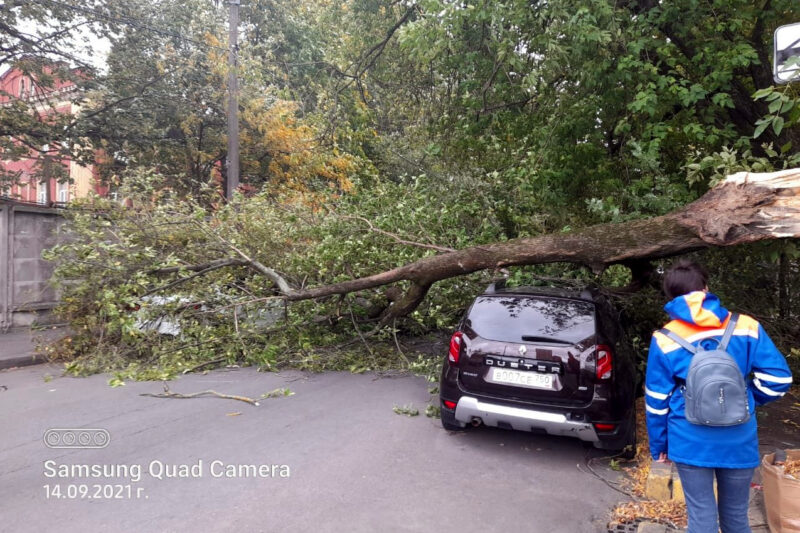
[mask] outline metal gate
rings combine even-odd
[[[0,332],[15,326],[28,326],[45,318],[58,301],[55,289],[49,285],[48,281],[52,273],[53,265],[41,258],[42,251],[58,243],[64,221],[59,209],[42,207],[17,202],[0,198]]]

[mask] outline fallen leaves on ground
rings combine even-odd
[[[792,476],[796,478],[800,478],[800,459],[793,460],[789,460],[784,462],[775,462],[775,465],[782,466],[784,470],[784,474]]]
[[[629,523],[641,518],[682,528],[686,526],[687,518],[685,505],[681,502],[673,500],[663,502],[657,501],[648,500],[637,502],[630,502],[620,505],[613,510],[612,521],[618,523]]]
[[[792,420],[788,419],[785,419],[781,421],[785,424],[790,425],[799,429],[800,429],[800,424]]]
[[[649,445],[646,427],[644,398],[638,398],[637,403],[637,461],[634,466],[623,468],[626,474],[624,481],[628,489],[639,501],[623,503],[614,508],[612,512],[612,523],[629,523],[639,519],[644,519],[680,527],[685,527],[687,523],[687,516],[685,503],[673,500],[663,502],[646,499],[646,484],[652,461],[649,451]]]
[[[414,404],[407,404],[403,406],[399,406],[395,405],[392,410],[397,414],[404,415],[411,417],[418,416],[420,411],[412,405]]]
[[[260,399],[264,399],[282,397],[287,397],[296,394],[288,388],[283,388],[278,388],[268,392],[261,395]]]

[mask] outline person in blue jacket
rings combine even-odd
[[[692,354],[673,340],[659,332],[653,333],[648,356],[645,387],[646,417],[651,455],[658,462],[675,461],[683,488],[689,517],[688,533],[717,533],[720,526],[723,533],[742,533],[751,532],[748,521],[749,489],[754,470],[759,464],[757,425],[754,408],[779,398],[790,388],[792,377],[786,361],[760,324],[752,317],[740,315],[727,349],[739,365],[748,386],[748,397],[751,416],[747,422],[736,426],[715,427],[692,424],[685,419],[685,405],[681,385],[685,382]],[[665,327],[696,346],[714,350],[732,314],[722,306],[718,297],[708,291],[706,271],[697,263],[681,260],[665,273],[663,288],[670,301],[664,307],[671,320]],[[713,480],[717,481],[718,503],[714,497]]]

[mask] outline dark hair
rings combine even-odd
[[[663,288],[666,295],[670,299],[695,291],[703,291],[707,286],[708,274],[704,268],[696,262],[684,259],[679,261],[669,268],[664,277],[663,282]]]

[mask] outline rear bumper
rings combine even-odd
[[[466,424],[470,423],[476,418],[481,420],[483,424],[495,427],[510,428],[522,431],[543,431],[549,434],[554,435],[574,437],[587,442],[598,442],[599,438],[593,426],[587,422],[569,420],[564,414],[520,408],[485,402],[469,396],[462,396],[458,401],[455,411],[455,419],[459,422]]]

